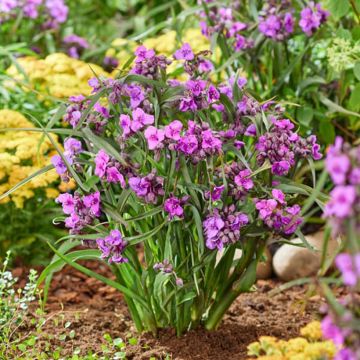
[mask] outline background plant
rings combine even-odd
[[[326,160],[326,167],[334,184],[334,189],[330,192],[331,200],[326,204],[325,215],[334,235],[342,235],[345,239],[342,253],[336,256],[335,263],[341,275],[342,284],[347,287],[349,294],[337,300],[330,288],[324,285],[324,292],[328,301],[327,313],[322,322],[322,328],[325,337],[334,341],[338,349],[335,359],[339,360],[346,359],[355,359],[359,357],[360,321],[359,305],[360,301],[359,295],[360,277],[360,248],[359,225],[360,221],[359,200],[360,169],[359,156],[360,146],[352,147],[343,141],[342,137],[337,137],[334,145],[329,148]]]

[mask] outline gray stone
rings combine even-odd
[[[304,248],[287,244],[280,247],[273,257],[273,268],[278,278],[284,281],[288,281],[300,278],[316,275],[320,268],[321,264],[321,258],[324,234],[322,231],[315,234],[306,236],[306,239],[311,246],[315,249],[314,251],[307,248]],[[335,239],[330,239],[328,245],[327,256],[330,256],[334,254],[339,245],[339,241]],[[302,243],[301,239],[297,238],[290,241],[297,245]]]

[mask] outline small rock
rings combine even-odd
[[[267,259],[263,262],[259,262],[257,266],[256,273],[256,278],[261,280],[265,280],[270,278],[272,274],[272,256],[268,248],[266,248],[264,254],[265,258]]]
[[[296,279],[315,275],[320,268],[321,262],[321,253],[323,244],[324,232],[319,232],[315,234],[306,236],[306,239],[311,246],[316,249],[313,251],[307,248],[300,247],[287,244],[283,245],[275,254],[273,258],[273,268],[278,278],[284,281],[288,281]],[[335,239],[329,239],[327,255],[334,254],[339,245],[339,241]],[[293,243],[298,244],[302,243],[301,239],[297,238],[292,240]]]

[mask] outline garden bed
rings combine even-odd
[[[149,334],[137,335],[121,294],[116,290],[88,277],[69,267],[65,267],[62,271],[54,276],[47,306],[46,322],[42,329],[43,338],[36,345],[39,351],[44,351],[44,347],[50,343],[52,349],[60,347],[62,356],[72,356],[74,349],[81,349],[81,354],[85,354],[90,350],[94,353],[101,354],[106,343],[107,333],[113,338],[132,339],[126,347],[126,359],[168,358],[177,359],[247,359],[247,345],[263,335],[275,336],[282,339],[287,339],[298,336],[300,328],[316,317],[322,300],[318,295],[308,297],[307,287],[298,286],[274,295],[269,292],[281,284],[276,280],[259,280],[256,285],[258,291],[240,295],[228,312],[218,330],[213,332],[208,332],[202,329],[192,331],[179,338],[172,330],[162,330],[156,339]],[[109,275],[105,266],[95,262],[87,262],[87,266],[98,272]],[[14,272],[19,274],[23,271],[18,268]],[[54,326],[55,321],[59,326]],[[29,331],[29,327],[23,331]]]

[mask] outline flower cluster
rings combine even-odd
[[[50,139],[42,137],[41,133],[29,131],[6,131],[0,133],[0,195],[13,188],[18,183],[50,163],[50,158],[54,153],[54,149]],[[19,208],[23,207],[26,200],[33,198],[43,193],[49,198],[56,198],[58,194],[57,184],[59,177],[54,170],[52,170],[42,175],[34,178],[9,196],[1,201],[1,203],[12,202]],[[20,113],[12,110],[4,109],[0,111],[0,129],[9,128],[32,128],[33,124]],[[52,135],[52,139],[59,147],[61,146],[56,136]],[[61,184],[60,189],[65,190],[69,187]]]
[[[63,39],[63,44],[65,45],[68,55],[74,58],[78,59],[83,51],[85,49],[89,48],[89,44],[86,39],[83,38],[74,34],[66,36]]]
[[[112,42],[112,46],[106,53],[104,64],[113,68],[117,66],[123,66],[130,58],[137,47],[136,42],[122,38],[117,38]],[[171,30],[152,38],[145,38],[143,44],[147,49],[153,49],[158,54],[160,54],[170,58],[176,49],[177,40],[177,31]],[[210,42],[206,37],[202,35],[200,29],[194,28],[185,29],[182,33],[182,39],[184,43],[190,44],[194,54],[210,49]],[[173,61],[167,68],[169,73],[182,68],[178,61]],[[204,66],[208,65],[212,66],[209,61],[203,63]]]
[[[242,199],[254,186],[254,183],[251,177],[251,170],[245,168],[241,163],[233,162],[233,163],[225,165],[223,170],[225,174],[228,183],[228,187],[229,195],[235,199],[238,200]],[[221,179],[222,173],[222,167],[216,170],[217,177]]]
[[[256,208],[259,212],[259,217],[268,227],[273,229],[278,232],[284,233],[285,235],[289,235],[294,233],[302,222],[302,218],[300,217],[300,213],[301,209],[299,205],[288,206],[283,192],[277,189],[273,189],[272,194],[273,198],[269,199],[255,199],[255,204]]]
[[[254,357],[259,360],[264,360],[277,359],[288,360],[297,359],[301,360],[318,359],[333,359],[336,352],[335,344],[331,341],[324,341],[322,338],[320,323],[316,321],[313,321],[301,329],[301,337],[293,338],[287,341],[268,336],[262,336],[259,340],[248,345],[248,355]]]
[[[68,14],[68,8],[65,4],[64,0],[6,0],[0,2],[0,12],[2,19],[0,16],[0,23],[5,20],[13,18],[20,10],[25,18],[36,19],[40,17],[40,16],[45,18],[45,21],[43,25],[46,28],[57,28],[59,24],[63,23],[67,20]]]
[[[160,271],[165,274],[170,274],[174,276],[176,285],[180,287],[184,286],[183,285],[183,280],[179,277],[177,275],[175,271],[174,270],[173,266],[169,261],[168,259],[165,259],[161,262],[155,263],[153,267],[154,270],[159,271]]]
[[[156,175],[156,171],[154,170],[147,175],[143,177],[137,176],[130,177],[128,181],[130,187],[135,193],[138,197],[143,199],[146,203],[157,204],[159,196],[163,196],[165,194],[164,187],[164,178]]]
[[[126,186],[125,178],[122,172],[125,170],[119,162],[112,158],[102,149],[96,154],[95,160],[95,174],[101,178],[105,178],[108,183],[119,183],[123,190]]]
[[[292,12],[288,11],[289,3],[282,1],[279,7],[273,6],[270,1],[262,11],[259,20],[258,30],[262,33],[267,37],[277,41],[281,41],[288,37],[294,30],[295,19],[292,14]]]
[[[321,6],[321,4],[316,4],[312,1],[310,1],[309,6],[303,9],[300,14],[301,18],[299,22],[299,25],[304,33],[308,36],[311,36],[327,19],[329,15],[330,15],[328,11],[324,10]]]
[[[258,152],[257,157],[259,165],[262,165],[267,158],[272,166],[272,173],[279,176],[286,175],[295,164],[297,159],[302,158],[311,157],[315,160],[319,160],[322,156],[320,152],[320,145],[316,143],[316,136],[312,135],[305,139],[301,137],[296,133],[292,131],[294,125],[287,119],[280,120],[274,120],[270,131],[259,137],[257,144],[255,146]]]
[[[136,49],[135,54],[136,55],[135,64],[131,71],[131,73],[144,76],[150,79],[158,79],[160,76],[162,71],[166,70],[167,66],[171,64],[171,60],[166,58],[164,55],[157,55],[153,49],[148,49],[144,46],[140,46]]]
[[[215,33],[220,33],[224,35],[231,42],[233,47],[235,51],[239,51],[253,47],[254,42],[252,40],[245,37],[243,31],[248,28],[248,24],[235,20],[233,13],[233,9],[230,7],[224,8],[226,7],[211,7],[206,15],[206,13],[201,11],[200,17],[203,19],[200,23],[201,30],[203,35],[210,37]],[[206,21],[207,17],[211,20],[211,26]]]
[[[194,112],[198,110],[205,109],[215,102],[220,99],[220,94],[216,87],[208,84],[205,80],[188,80],[185,84],[185,92],[184,96],[181,100],[179,106],[180,111],[184,112],[189,111]]]
[[[100,206],[100,192],[95,192],[88,195],[82,196],[78,193],[77,192],[73,195],[66,193],[61,194],[57,197],[56,201],[61,204],[64,214],[69,215],[65,220],[65,226],[70,229],[70,234],[79,234],[83,228],[93,223],[94,219],[100,217],[101,213]]]
[[[124,263],[129,262],[127,258],[123,257],[123,253],[126,249],[127,243],[123,238],[119,230],[112,230],[109,235],[103,238],[100,238],[96,240],[97,245],[99,249],[100,249],[102,253],[101,258],[107,259],[109,263]]]
[[[248,224],[249,220],[248,216],[241,212],[237,211],[235,205],[225,206],[220,212],[217,208],[213,212],[213,213],[207,216],[203,223],[204,232],[206,236],[206,246],[210,249],[215,249],[222,250],[226,245],[235,243],[240,240],[240,231],[242,227]]]
[[[328,218],[334,234],[344,233],[348,219],[354,219],[354,228],[357,233],[360,228],[360,146],[352,148],[348,144],[344,144],[342,138],[337,137],[334,145],[330,146],[325,160],[326,168],[335,186],[330,194],[331,198],[325,207],[324,216]]]
[[[120,120],[119,124],[123,131],[123,139],[129,137],[135,134],[139,131],[141,131],[148,125],[152,125],[154,122],[154,116],[145,112],[142,108],[137,108],[132,111],[132,118],[128,115],[122,114],[120,116]],[[132,97],[131,102],[134,101]]]

